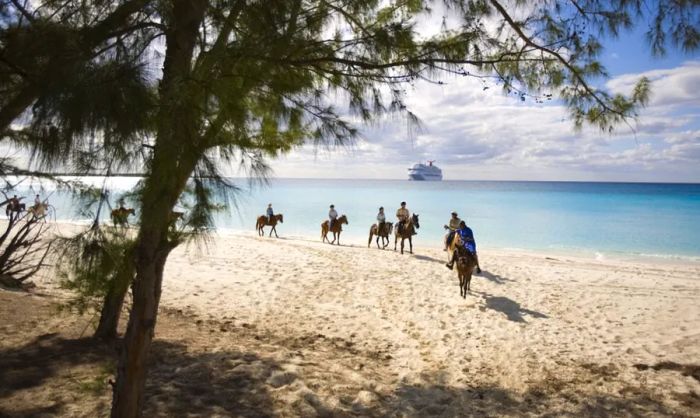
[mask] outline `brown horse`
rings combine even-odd
[[[456,264],[460,288],[460,295],[465,299],[467,294],[470,290],[470,284],[473,272],[477,264],[475,256],[463,247],[459,246],[457,258],[455,262]]]
[[[461,238],[459,234],[455,233],[452,240],[448,244],[448,258],[450,262],[454,256],[459,280],[460,291],[460,295],[465,298],[470,289],[470,283],[474,269],[477,265],[477,261],[476,256],[463,247]]]
[[[419,222],[418,214],[414,213],[407,223],[403,228],[399,228],[399,225],[396,226],[395,231],[395,247],[394,249],[396,252],[398,239],[401,238],[401,254],[405,253],[404,252],[404,240],[407,239],[409,240],[409,251],[412,255],[412,235],[414,235],[415,230],[420,227]]]
[[[322,222],[321,227],[321,234],[322,242],[328,241],[331,244],[335,243],[337,238],[338,244],[340,246],[339,238],[342,231],[342,224],[348,224],[347,216],[342,215],[333,223],[333,228],[329,230],[329,220]],[[328,240],[327,235],[329,231],[333,233],[334,238],[332,242]]]
[[[29,214],[33,215],[34,218],[41,218],[45,216],[48,212],[49,206],[47,203],[40,203],[35,205],[28,208],[27,211]]]
[[[380,248],[385,249],[389,245],[390,241],[389,235],[390,237],[393,227],[393,223],[389,222],[385,222],[384,227],[382,231],[378,231],[378,224],[373,224],[370,229],[368,243],[368,248],[370,247],[373,236],[375,235],[377,236],[376,241],[377,247],[380,249],[379,240],[381,236],[383,246]]]
[[[129,222],[128,221],[128,216],[135,213],[135,211],[133,208],[129,208],[119,207],[119,208],[112,210],[110,215],[113,222],[114,226],[128,226]]]
[[[271,237],[272,232],[274,232],[278,239],[278,235],[276,231],[276,226],[278,222],[283,223],[283,214],[277,214],[272,216],[272,217],[268,222],[268,218],[266,215],[262,215],[257,218],[256,226],[256,230],[258,231],[259,236],[264,236],[264,226],[271,226],[272,228],[269,235]]]

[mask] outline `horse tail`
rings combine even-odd
[[[373,230],[374,226],[371,226],[370,228],[368,242],[368,247],[370,247],[372,238],[373,236]]]

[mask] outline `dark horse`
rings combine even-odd
[[[283,214],[276,214],[271,217],[268,222],[268,218],[266,215],[258,216],[256,224],[256,228],[260,236],[264,236],[264,226],[271,226],[272,228],[269,233],[270,238],[273,231],[278,239],[278,235],[276,231],[276,226],[278,222],[283,223]]]
[[[475,256],[461,245],[457,250],[456,264],[460,288],[460,294],[464,299],[470,290],[470,284],[473,272],[477,264]]]
[[[339,238],[342,231],[342,224],[348,224],[348,221],[346,215],[341,215],[334,223],[332,229],[329,230],[329,220],[322,222],[321,227],[321,234],[322,242],[327,241],[331,244],[335,243],[337,238],[338,244],[340,246]],[[328,240],[327,235],[329,231],[333,233],[333,241]]]
[[[369,234],[368,244],[368,248],[370,247],[373,236],[375,235],[377,236],[376,241],[377,247],[380,249],[379,240],[381,236],[383,246],[380,248],[384,249],[389,245],[390,241],[389,235],[390,236],[394,225],[390,222],[385,222],[384,226],[382,231],[378,231],[378,224],[373,224],[370,229]]]
[[[133,215],[136,211],[132,208],[128,208],[120,207],[111,211],[110,216],[115,227],[118,226],[129,226],[128,217],[129,215]]]
[[[414,213],[409,221],[405,224],[403,228],[400,228],[398,224],[395,229],[395,246],[394,250],[398,249],[397,248],[397,243],[399,238],[401,238],[401,255],[404,251],[404,240],[407,239],[409,240],[409,251],[412,255],[412,236],[419,227],[419,221],[418,214]]]

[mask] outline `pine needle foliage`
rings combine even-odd
[[[73,297],[64,304],[65,308],[83,314],[97,313],[101,310],[103,301],[112,288],[127,289],[133,280],[134,272],[133,262],[134,238],[127,233],[124,228],[99,227],[89,229],[75,236],[56,239],[55,245],[58,250],[55,256],[72,261],[68,263],[56,263],[60,286],[64,289],[71,291]]]

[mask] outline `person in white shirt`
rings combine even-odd
[[[445,238],[445,245],[444,249],[446,252],[448,248],[454,237],[455,231],[459,229],[461,220],[458,216],[457,212],[453,211],[451,214],[451,218],[448,224],[443,226],[448,232]]]
[[[332,230],[334,224],[336,219],[337,219],[338,215],[337,211],[334,209],[334,205],[332,204],[331,203],[330,208],[328,215],[329,217],[329,230]]]

